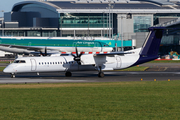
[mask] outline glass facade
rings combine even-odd
[[[39,30],[33,31],[23,30],[25,31],[19,30],[20,31],[16,30],[4,30],[4,37],[5,36],[14,36],[14,37],[18,36],[25,37],[23,36],[34,37],[58,37],[58,35],[59,31],[55,30]],[[2,35],[2,30],[0,30],[0,36],[2,36],[3,34]]]
[[[60,28],[86,28],[86,30],[61,30],[61,35],[59,35],[64,37],[67,36],[88,37],[86,36],[95,37],[100,37],[102,36],[107,37],[108,31],[107,33],[107,28],[109,31],[109,24],[111,29],[112,29],[112,22],[113,24],[113,32],[116,33],[117,31],[117,15],[115,14],[111,14],[109,18],[109,13],[65,13],[67,14],[64,13],[60,14],[59,24]],[[90,30],[87,28],[94,28],[92,31],[92,29]],[[112,17],[113,15],[113,19]],[[101,29],[98,29],[99,28]]]
[[[135,16],[133,17],[134,19],[134,32],[148,32],[148,31],[147,27],[148,28],[153,25],[152,24],[151,16]],[[147,30],[141,30],[143,29],[147,29]]]
[[[42,31],[42,35],[40,36],[45,37],[57,37],[57,31]]]
[[[4,30],[3,33],[4,31],[4,36],[26,36],[26,32],[25,31],[11,30]],[[0,32],[0,36],[2,36],[3,35],[1,30]]]
[[[170,13],[172,14],[168,13],[157,13],[159,14],[154,14],[154,18],[153,16],[154,21],[154,25],[159,24],[159,19],[160,17],[169,18],[169,17],[173,18],[174,17],[175,18],[180,17],[180,13]]]
[[[32,37],[40,37],[41,36],[41,32],[39,31],[27,31],[27,36]]]
[[[93,14],[91,13],[87,14],[89,13],[83,14],[70,14],[66,13],[68,14],[61,14],[60,21],[59,19],[60,25],[60,27],[63,28],[107,28],[109,24],[109,16],[106,14]]]

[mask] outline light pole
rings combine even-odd
[[[4,10],[0,11],[3,13],[2,24],[2,36],[4,36]]]
[[[124,51],[123,44],[123,31],[122,22],[123,18],[126,18],[123,16],[119,17],[121,18],[121,51]]]
[[[111,0],[107,1],[109,2],[108,6],[109,12],[109,38],[113,38],[113,12],[110,10],[113,9],[114,5],[111,5]],[[112,12],[112,16],[111,14]]]
[[[112,12],[112,40],[113,38],[113,11]],[[111,6],[112,10],[113,10],[113,9],[114,5]]]
[[[103,38],[105,33],[104,32],[104,11],[103,14]]]
[[[109,0],[108,3],[109,1],[108,5],[109,6],[105,8],[108,9],[109,13],[107,13],[107,16],[110,18],[107,18],[107,32],[108,36],[107,37],[111,38],[111,29],[110,31],[111,24],[110,26],[111,18],[110,12],[111,6],[111,1]],[[109,29],[109,34],[108,32]],[[108,19],[109,19],[109,20],[108,21]],[[109,28],[108,29],[108,27],[109,27]]]
[[[107,38],[108,36],[108,14],[107,12],[106,22],[107,28],[106,33],[107,31]],[[105,8],[108,9],[108,7]]]

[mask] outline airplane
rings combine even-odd
[[[24,54],[29,55],[29,54],[37,56],[39,55],[43,55],[45,52],[46,51],[48,55],[60,54],[60,52],[74,52],[76,46],[79,50],[86,52],[109,52],[113,50],[112,46],[111,48],[107,43],[103,42],[107,40],[111,40],[108,38],[100,37],[96,37],[92,40],[83,40],[82,38],[78,37],[77,38],[71,37],[0,37],[0,50],[2,51],[19,54]]]
[[[158,58],[158,53],[160,44],[163,34],[165,28],[163,27],[150,27],[149,29],[148,27],[149,33],[142,47],[140,48],[122,52],[105,52],[101,53],[84,54],[84,52],[78,52],[78,50],[76,47],[76,51],[77,52],[66,55],[62,55],[57,57],[48,56],[38,57],[24,57],[15,59],[15,61],[11,64],[6,67],[3,71],[5,73],[10,73],[12,78],[14,78],[16,73],[26,73],[35,72],[39,74],[41,72],[65,72],[65,76],[69,77],[73,75],[72,74],[71,72],[76,71],[91,71],[95,70],[98,71],[98,77],[104,77],[104,75],[103,71],[108,70],[116,70],[123,69],[141,64],[155,59]]]

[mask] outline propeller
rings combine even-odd
[[[80,63],[81,59],[82,58],[80,58],[83,53],[82,51],[79,55],[78,53],[77,46],[76,48],[76,54],[75,56],[72,52],[71,54],[74,58],[74,62],[75,61],[80,65],[81,65],[81,61]]]
[[[41,55],[46,56],[47,56],[47,47],[45,47],[44,52],[44,54],[41,50],[40,53]]]

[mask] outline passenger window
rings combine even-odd
[[[39,64],[40,65],[41,65],[40,61]]]
[[[57,62],[54,63],[57,64]]]

